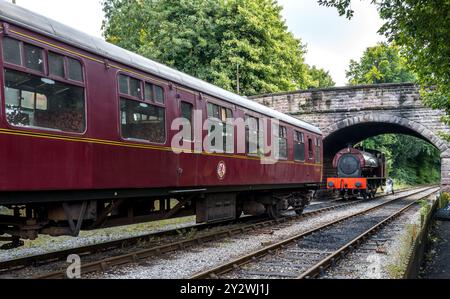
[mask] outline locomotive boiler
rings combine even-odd
[[[369,198],[373,198],[376,193],[378,188],[384,186],[386,179],[386,160],[384,154],[379,151],[373,150],[365,150],[357,148],[348,147],[339,151],[335,156],[332,164],[335,171],[335,177],[331,177],[327,179],[327,189],[332,190],[339,193],[342,198],[356,197],[360,196],[365,199]]]

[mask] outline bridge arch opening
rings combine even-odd
[[[328,132],[330,132],[324,139],[324,178],[335,175],[332,166],[332,159],[337,152],[349,145],[353,146],[368,138],[386,134],[401,134],[415,137],[423,140],[437,148],[441,156],[441,184],[448,189],[449,182],[445,178],[450,176],[450,151],[447,146],[447,143],[438,136],[432,131],[420,124],[401,117],[383,114],[368,114],[363,116],[352,117],[338,121],[329,128]]]

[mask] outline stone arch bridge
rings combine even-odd
[[[342,87],[308,90],[285,93],[267,94],[251,97],[255,101],[318,126],[324,134],[324,175],[331,174],[331,162],[336,152],[350,144],[355,144],[369,137],[389,133],[399,133],[414,136],[428,141],[441,151],[441,181],[442,189],[450,192],[450,144],[440,137],[440,133],[450,133],[450,128],[444,125],[440,120],[444,113],[438,110],[433,110],[423,105],[420,99],[419,88],[410,82],[402,84],[385,84]]]

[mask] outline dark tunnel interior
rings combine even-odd
[[[349,144],[354,145],[368,138],[384,134],[401,134],[413,136],[424,140],[432,144],[431,142],[414,130],[408,128],[397,124],[387,123],[369,122],[371,123],[362,123],[349,126],[332,133],[324,139],[324,157],[330,159],[340,150],[344,148]]]

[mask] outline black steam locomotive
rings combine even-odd
[[[338,152],[333,159],[333,167],[336,171],[335,176],[327,179],[327,189],[338,192],[342,198],[356,197],[360,196],[365,199],[374,197],[379,187],[382,187],[386,182],[387,171],[385,155],[379,151],[373,150],[365,150],[358,148],[348,147]]]

